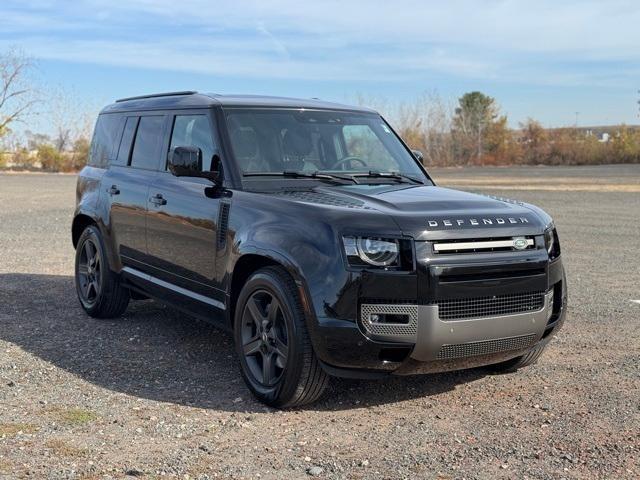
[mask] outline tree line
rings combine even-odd
[[[538,164],[555,165],[574,165],[616,163],[640,163],[640,128],[622,125],[606,128],[610,133],[605,142],[589,129],[573,127],[547,129],[534,119],[528,119],[515,129],[509,128],[507,116],[501,113],[496,99],[477,91],[463,94],[454,105],[450,105],[436,94],[424,95],[411,102],[393,106],[381,100],[358,98],[359,103],[374,106],[391,120],[400,135],[410,147],[423,152],[425,164],[439,166]],[[33,86],[31,78],[35,63],[29,58],[15,50],[0,54],[0,168],[9,166],[18,169],[41,169],[49,171],[77,171],[87,162],[90,146],[91,130],[94,119],[90,109],[72,95],[62,90],[44,92]],[[29,124],[38,113],[47,116],[51,134],[44,134],[25,130],[17,136],[14,129],[20,125]]]
[[[381,102],[379,109],[386,112],[393,121],[400,135],[410,147],[423,151],[426,165],[451,166],[480,165],[577,165],[619,163],[640,163],[640,127],[621,125],[606,127],[583,127],[545,128],[536,120],[529,118],[515,129],[509,128],[507,116],[502,114],[495,99],[480,92],[474,91],[462,95],[454,106],[449,106],[437,94],[426,95],[412,102],[389,108],[385,102]]]

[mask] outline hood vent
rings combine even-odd
[[[364,202],[357,199],[318,192],[310,191],[284,191],[276,194],[276,195],[298,201],[308,203],[334,206],[350,208],[369,209],[369,207],[366,207]]]

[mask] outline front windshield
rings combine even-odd
[[[410,154],[380,116],[373,114],[348,112],[293,109],[231,109],[226,112],[228,129],[235,157],[243,175],[294,172],[301,174],[333,174],[345,176],[392,173],[409,176],[423,180],[424,175]]]

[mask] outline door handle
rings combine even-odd
[[[116,185],[113,185],[105,191],[111,195],[116,195],[120,194],[120,191]]]
[[[162,196],[163,195],[158,193],[150,198],[149,201],[155,205],[158,206],[167,205],[167,200]]]

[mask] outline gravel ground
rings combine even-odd
[[[0,478],[309,478],[312,474],[320,478],[640,478],[640,303],[640,260],[640,195],[633,187],[640,185],[640,165],[578,168],[434,169],[433,174],[439,183],[526,200],[542,206],[556,218],[570,285],[570,312],[565,326],[537,365],[514,374],[495,376],[482,369],[445,374],[374,381],[336,380],[320,403],[302,409],[282,412],[266,408],[252,399],[239,377],[230,337],[153,301],[134,302],[122,319],[98,321],[84,315],[76,300],[72,278],[73,254],[69,235],[76,177],[59,175],[0,175]]]

